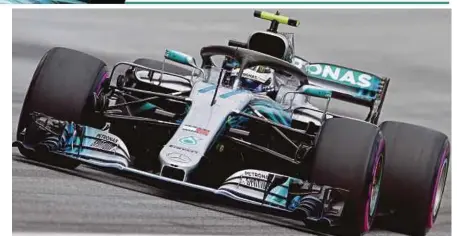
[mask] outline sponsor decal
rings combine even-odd
[[[303,69],[303,68],[307,63],[307,62],[297,57],[294,57],[292,60],[292,64],[299,68],[299,69]]]
[[[174,145],[169,145],[169,147],[179,150],[184,151],[195,154],[198,154],[198,151],[187,148]]]
[[[197,127],[196,126],[188,125],[184,125],[183,127],[183,131],[184,130],[196,133],[207,136],[208,135],[210,131],[206,129]]]
[[[115,143],[119,142],[118,141],[118,139],[114,137],[107,135],[99,133],[99,134],[96,135],[96,138],[108,141]]]
[[[268,174],[259,172],[251,171],[245,171],[243,175],[247,177],[252,177],[261,179],[266,180],[268,179]]]
[[[245,69],[244,71],[243,69],[242,77],[263,83],[264,83],[270,79],[271,75],[271,73],[267,73],[257,72],[253,70],[249,69]],[[238,76],[240,71],[240,69],[235,69],[231,71],[231,76]]]
[[[199,140],[199,139],[195,138],[197,137],[191,136],[186,136],[188,137],[183,137],[179,139],[179,142],[186,145],[197,145]]]
[[[307,74],[317,78],[334,81],[352,86],[356,86],[362,88],[370,88],[372,85],[371,81],[377,77],[357,71],[332,65],[320,64],[310,64],[305,66],[305,70]]]
[[[250,178],[243,177],[245,178],[241,178],[240,184],[243,185],[253,188],[261,190],[265,190],[267,186],[267,181],[263,180],[256,179]]]
[[[100,149],[108,151],[110,151],[115,148],[117,147],[117,145],[118,139],[109,135],[101,134],[100,133],[96,135],[97,140],[94,141],[91,145],[91,147]]]
[[[165,156],[171,160],[175,161],[173,162],[187,163],[191,161],[191,159],[186,155],[179,153],[169,153]]]

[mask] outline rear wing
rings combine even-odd
[[[377,123],[385,97],[390,79],[385,77],[381,77],[374,74],[334,64],[309,62],[299,57],[295,57],[293,60],[293,64],[302,69],[304,73],[308,76],[308,80],[311,85],[322,87],[332,90],[332,97],[341,100],[369,107],[370,111],[366,120],[375,123]]]

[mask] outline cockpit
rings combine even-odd
[[[256,66],[244,69],[240,76],[240,63],[235,59],[227,56],[214,65],[202,65],[209,75],[209,83],[222,73],[222,84],[225,86],[230,86],[236,89],[245,89],[254,92],[266,92],[272,89],[281,82],[280,79],[285,79],[286,82],[290,82],[289,75],[273,68],[260,64]],[[287,33],[277,33],[279,23],[286,24],[293,26],[298,26],[299,22],[279,15],[279,11],[277,14],[255,11],[253,16],[271,21],[270,28],[265,31],[257,31],[251,34],[246,43],[230,40],[229,46],[246,49],[262,53],[291,63],[294,56],[294,45],[293,34]],[[223,71],[219,71],[218,64]]]

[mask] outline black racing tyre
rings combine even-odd
[[[84,53],[66,48],[56,47],[51,49],[43,56],[34,73],[26,95],[24,101],[20,115],[17,130],[17,140],[23,140],[21,132],[31,121],[30,112],[39,112],[53,117],[60,120],[71,121],[79,124],[94,125],[100,122],[94,114],[93,109],[93,94],[97,92],[101,89],[101,84],[105,81],[108,76],[106,65],[103,61]],[[62,159],[59,166],[69,168],[76,168],[75,164],[66,165],[65,159]],[[53,165],[59,165],[59,163],[55,164],[53,160]]]
[[[148,67],[153,69],[162,70],[163,62],[163,61],[154,60],[150,59],[140,58],[134,61],[135,64],[137,64]],[[165,62],[164,69],[165,71],[177,74],[187,76],[185,75],[189,75],[193,72],[192,71],[185,68],[181,67],[168,63]]]
[[[425,235],[432,226],[437,217],[445,186],[449,164],[450,152],[450,142],[446,135],[437,131],[423,127],[405,123],[397,122],[387,121],[382,123],[380,127],[386,139],[386,154],[388,158],[385,163],[385,174],[383,178],[383,188],[380,198],[380,211],[383,213],[394,213],[380,218],[382,226],[391,230],[411,235]]]
[[[385,148],[383,135],[378,127],[369,123],[350,119],[340,118],[334,118],[326,121],[321,129],[316,145],[315,159],[312,167],[310,179],[317,184],[341,188],[349,190],[348,197],[345,204],[341,219],[343,224],[342,233],[346,235],[360,235],[370,230],[372,224],[376,213],[379,200],[379,194],[385,158]]]

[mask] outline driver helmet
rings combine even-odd
[[[272,83],[274,71],[271,68],[263,66],[255,66],[255,67],[244,69],[238,85],[240,88],[254,92],[265,92],[268,86]],[[240,68],[234,68],[230,73],[230,77],[232,81],[237,78],[240,72]]]

